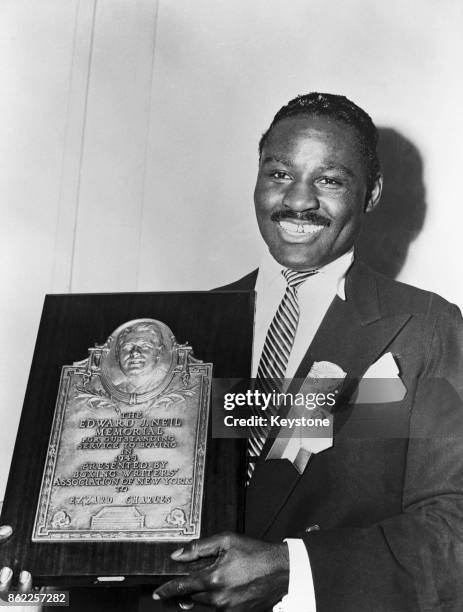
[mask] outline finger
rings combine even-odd
[[[23,570],[20,574],[18,584],[18,588],[19,592],[28,592],[32,590],[32,576],[30,572]]]
[[[1,525],[0,528],[0,542],[2,542],[6,540],[12,535],[13,531],[12,527],[8,525]]]
[[[184,547],[175,551],[171,554],[171,558],[177,561],[186,562],[197,560],[197,559],[217,555],[229,546],[230,534],[219,534],[213,536],[192,541]]]
[[[191,598],[194,602],[199,603],[210,606],[214,606],[215,602],[215,594],[211,592],[204,592],[206,591],[197,593],[191,595]]]
[[[0,572],[0,592],[4,592],[10,590],[11,582],[13,574],[13,572],[11,568],[7,567],[3,567]]]
[[[177,605],[180,610],[190,610],[194,608],[195,607],[195,603],[193,601],[184,599],[186,600],[179,601],[178,600]]]
[[[153,595],[153,599],[157,600],[162,599],[168,599],[174,597],[180,597],[206,590],[206,574],[203,572],[195,572],[193,574],[172,580],[166,583],[154,591]]]

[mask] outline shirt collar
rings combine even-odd
[[[318,270],[318,274],[322,274],[328,283],[331,281],[336,287],[336,293],[341,300],[346,301],[345,286],[345,277],[354,260],[354,250],[352,249],[335,260],[324,266]],[[256,286],[256,293],[276,283],[284,283],[284,279],[281,273],[285,268],[274,259],[267,249],[261,259]]]

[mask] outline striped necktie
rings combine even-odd
[[[263,393],[270,393],[281,390],[282,381],[285,377],[287,367],[296,332],[299,319],[299,309],[297,293],[298,287],[309,277],[313,275],[318,271],[299,271],[284,269],[281,274],[286,278],[287,285],[284,295],[272,320],[265,339],[258,367],[255,384],[255,389]],[[248,483],[252,475],[257,460],[261,452],[270,431],[270,425],[265,426],[257,426],[252,428],[248,448]],[[270,404],[267,410],[266,415],[269,423],[271,416],[276,414],[276,407]],[[256,408],[255,414],[262,417],[262,412]]]

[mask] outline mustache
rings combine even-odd
[[[291,210],[279,210],[272,213],[270,217],[272,221],[277,222],[288,220],[292,220],[305,221],[313,224],[318,225],[329,227],[331,225],[331,221],[325,217],[315,212],[311,211],[305,211],[299,212]]]

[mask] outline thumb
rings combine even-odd
[[[171,558],[176,561],[187,562],[196,560],[205,557],[216,556],[223,550],[227,548],[228,536],[224,535],[215,535],[210,537],[199,539],[189,543],[184,547],[175,551],[171,554]]]

